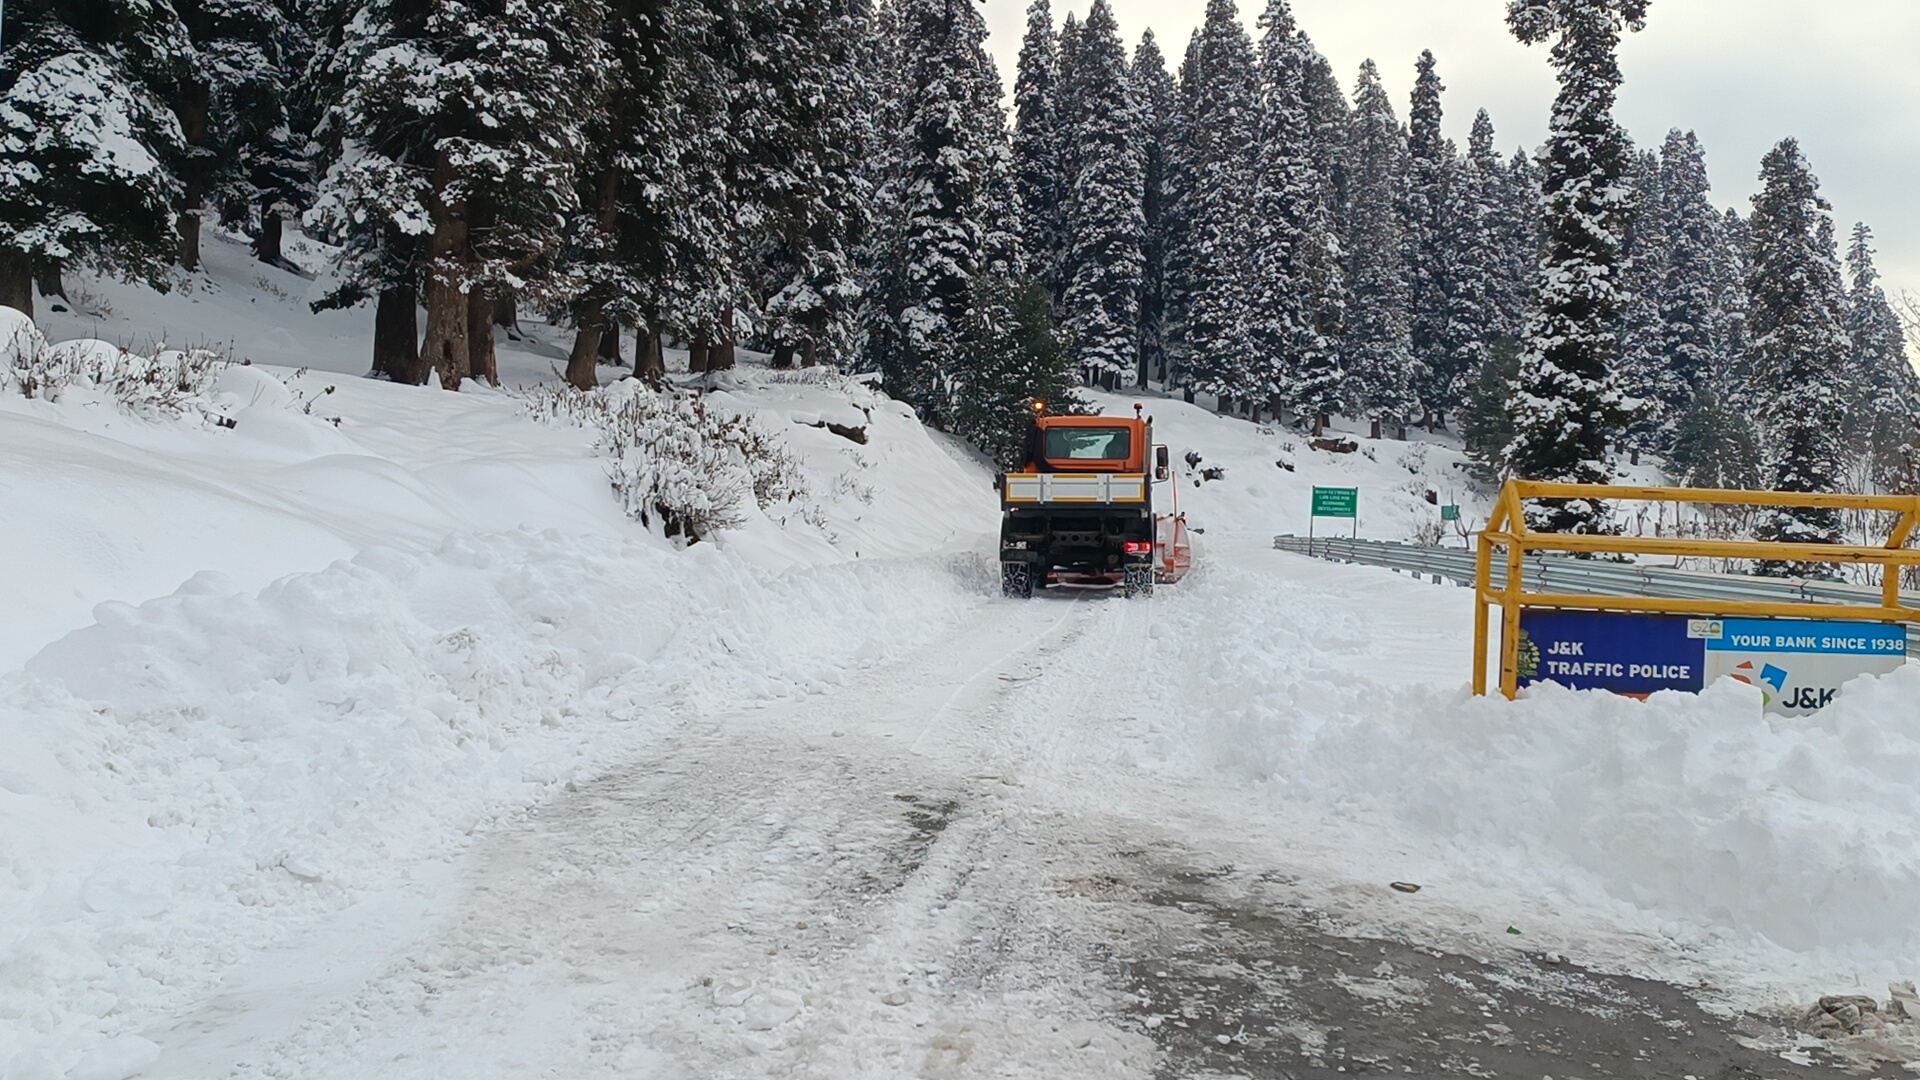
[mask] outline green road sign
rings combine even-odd
[[[1357,518],[1358,488],[1328,488],[1315,486],[1312,492],[1311,514],[1316,517]]]
[[[1441,520],[1451,522],[1460,520],[1460,507],[1456,504],[1450,504],[1441,506]]]

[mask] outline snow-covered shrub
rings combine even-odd
[[[798,459],[779,436],[751,415],[729,415],[708,407],[703,398],[669,389],[662,392],[619,386],[584,392],[565,388],[540,387],[530,391],[526,411],[535,418],[598,428],[600,449],[613,460],[608,470],[614,491],[630,516],[650,526],[657,523],[667,536],[685,536],[689,541],[745,523],[745,499],[768,511],[782,504],[801,504],[804,519],[810,494]]]
[[[225,427],[233,424],[211,404],[218,372],[232,360],[210,349],[157,350],[150,357],[100,340],[82,339],[50,344],[24,315],[9,309],[0,309],[0,393],[12,392],[31,399],[57,401],[74,390],[89,391],[113,399],[125,412],[148,420],[175,419],[190,415]]]

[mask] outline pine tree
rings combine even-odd
[[[866,357],[883,372],[890,394],[917,407],[934,424],[951,425],[963,320],[979,278],[1020,271],[1011,186],[1011,151],[1000,106],[1001,85],[985,47],[986,27],[975,5],[957,0],[900,0],[890,19],[900,68],[895,86],[900,94],[893,146],[883,157],[888,170],[881,199],[883,276],[875,288],[876,309],[870,319]]]
[[[1077,36],[1076,55],[1064,96],[1074,111],[1065,115],[1070,159],[1078,164],[1068,196],[1067,227],[1072,275],[1066,293],[1066,323],[1079,369],[1112,388],[1120,376],[1138,369],[1137,331],[1145,226],[1142,198],[1145,179],[1144,132],[1115,18],[1106,0],[1095,0]]]
[[[1407,181],[1402,225],[1406,254],[1413,395],[1430,418],[1441,416],[1457,399],[1463,376],[1455,366],[1460,344],[1450,334],[1452,323],[1450,302],[1453,252],[1445,241],[1450,227],[1445,217],[1452,198],[1449,187],[1456,150],[1442,132],[1444,86],[1437,73],[1437,62],[1431,51],[1424,51],[1418,60],[1409,116]]]
[[[602,6],[594,0],[565,0],[530,6],[499,1],[456,3],[452,0],[366,0],[350,26],[341,52],[346,71],[339,123],[356,145],[329,174],[330,198],[350,219],[402,221],[424,244],[428,322],[422,355],[409,371],[390,373],[402,381],[421,383],[436,369],[445,388],[456,389],[470,376],[494,376],[474,363],[487,363],[492,325],[490,304],[468,302],[498,281],[539,278],[560,248],[565,217],[574,204],[574,167],[583,150],[590,73],[599,68]],[[430,145],[431,161],[409,160]],[[470,319],[488,340],[470,335]]]
[[[1065,146],[1059,113],[1061,91],[1058,41],[1048,0],[1035,0],[1029,8],[1027,28],[1019,56],[1014,92],[1013,165],[1020,211],[1020,235],[1029,266],[1057,300],[1064,295],[1066,179]]]
[[[851,318],[860,294],[851,257],[868,225],[870,194],[860,173],[859,150],[866,144],[870,93],[861,60],[862,44],[872,32],[867,0],[759,5],[735,67],[739,79],[774,89],[744,121],[755,136],[745,141],[743,197],[749,205],[765,209],[756,231],[761,254],[762,338],[772,346],[774,367],[813,366],[823,354],[832,361],[844,358],[851,348]]]
[[[1373,422],[1374,436],[1379,438],[1383,420],[1404,417],[1413,406],[1408,274],[1405,259],[1407,249],[1401,227],[1400,194],[1407,172],[1406,141],[1373,61],[1363,63],[1354,95],[1353,127],[1350,141],[1351,191],[1346,242],[1348,290],[1351,304],[1344,341],[1344,355],[1352,380],[1350,398],[1353,409]]]
[[[1191,33],[1182,61],[1166,137],[1163,218],[1162,340],[1166,386],[1182,389],[1188,402],[1193,400],[1195,376],[1192,342],[1194,289],[1200,265],[1197,232],[1199,138],[1194,126],[1194,102],[1189,98],[1203,80],[1199,70],[1203,46],[1200,28]]]
[[[1748,413],[1729,402],[1718,380],[1707,380],[1698,387],[1677,424],[1668,462],[1672,477],[1687,486],[1730,489],[1752,489],[1763,483],[1763,465],[1757,434]]]
[[[961,352],[954,429],[1002,467],[1012,467],[1032,421],[1031,403],[1041,401],[1053,413],[1075,413],[1084,407],[1077,395],[1074,361],[1054,330],[1048,290],[1036,281],[990,275],[975,282],[974,295],[960,326]]]
[[[179,201],[179,263],[189,271],[198,269],[201,222],[207,204],[254,235],[256,252],[265,262],[279,262],[282,224],[287,215],[301,211],[311,199],[312,179],[306,140],[290,127],[290,101],[300,66],[311,46],[301,40],[306,27],[291,16],[285,0],[174,0],[188,31],[191,49],[171,96],[187,145],[179,170],[183,183]],[[255,209],[261,216],[257,227],[251,220]]]
[[[1873,477],[1883,486],[1891,488],[1911,473],[1911,466],[1920,450],[1920,441],[1916,441],[1916,419],[1920,417],[1920,381],[1907,357],[1904,327],[1885,296],[1873,258],[1872,232],[1863,222],[1854,226],[1846,255],[1847,281],[1845,325],[1851,347],[1849,381],[1854,400],[1847,409],[1849,433],[1867,455]]]
[[[1635,154],[1628,184],[1633,194],[1622,245],[1623,304],[1619,327],[1620,354],[1614,379],[1624,394],[1627,419],[1621,442],[1635,454],[1662,451],[1671,444],[1673,419],[1665,403],[1685,399],[1691,391],[1661,352],[1663,293],[1668,247],[1661,210],[1664,200],[1662,171],[1657,153]]]
[[[1349,164],[1353,114],[1329,61],[1317,51],[1304,31],[1299,31],[1295,48],[1304,66],[1302,90],[1309,125],[1308,148],[1317,195],[1306,218],[1302,249],[1297,264],[1313,330],[1299,359],[1289,403],[1297,412],[1311,417],[1314,427],[1338,408],[1348,390],[1346,369],[1341,353],[1350,307],[1345,239],[1348,234],[1351,189]]]
[[[1187,179],[1188,266],[1184,288],[1187,306],[1184,333],[1192,388],[1220,397],[1224,406],[1249,399],[1259,385],[1251,372],[1252,311],[1246,276],[1254,245],[1254,201],[1259,115],[1258,84],[1252,41],[1238,20],[1234,0],[1209,0],[1205,19],[1183,73],[1182,94],[1193,133]]]
[[[1500,484],[1512,476],[1511,468],[1505,456],[1515,434],[1512,404],[1510,400],[1511,385],[1520,370],[1521,350],[1517,337],[1501,336],[1489,343],[1466,391],[1459,418],[1461,436],[1470,459],[1472,476],[1483,483]]]
[[[1142,189],[1144,229],[1142,276],[1139,310],[1139,384],[1144,386],[1154,379],[1164,383],[1169,377],[1169,359],[1167,351],[1167,316],[1169,281],[1169,249],[1175,235],[1174,191],[1179,123],[1178,90],[1152,32],[1147,31],[1135,51],[1131,73],[1134,92],[1142,114],[1145,156]]]
[[[1617,356],[1623,212],[1629,204],[1627,143],[1611,112],[1621,78],[1616,53],[1621,33],[1642,28],[1648,0],[1512,0],[1507,20],[1518,40],[1532,45],[1557,37],[1552,55],[1560,84],[1545,156],[1544,194],[1547,249],[1538,281],[1538,305],[1523,336],[1524,355],[1516,383],[1515,438],[1506,455],[1516,474],[1529,479],[1602,484],[1613,476],[1606,459],[1608,444],[1625,425],[1625,403],[1609,369]],[[1607,508],[1595,500],[1549,500],[1529,508],[1529,523],[1540,531],[1597,533],[1610,530]]]
[[[114,0],[82,7],[58,0],[17,0],[5,10],[4,52],[0,52],[0,303],[32,316],[34,278],[67,264],[142,280],[164,290],[164,271],[174,252],[170,209],[178,187],[168,166],[182,157],[182,133],[158,90],[176,80],[190,53],[185,31],[170,5]]]
[[[1441,336],[1451,349],[1445,367],[1455,375],[1443,393],[1443,410],[1462,409],[1471,393],[1478,393],[1483,384],[1482,376],[1496,341],[1517,336],[1518,327],[1511,322],[1505,296],[1509,288],[1510,264],[1502,216],[1507,178],[1504,164],[1494,149],[1494,131],[1489,115],[1481,109],[1474,119],[1467,154],[1453,165],[1453,177],[1447,186],[1441,245],[1448,251],[1447,324]]]
[[[1656,388],[1657,398],[1651,403],[1660,450],[1666,450],[1710,373],[1726,371],[1729,359],[1717,282],[1724,248],[1721,217],[1708,198],[1709,187],[1703,151],[1695,135],[1672,130],[1660,150],[1658,207],[1662,253],[1657,286],[1657,340],[1655,349],[1660,365],[1670,377]]]
[[[1519,337],[1539,304],[1537,294],[1541,264],[1546,252],[1546,239],[1544,209],[1543,170],[1524,150],[1516,150],[1508,162],[1500,220],[1506,255],[1501,307],[1503,325]]]
[[[1255,349],[1252,394],[1294,407],[1316,421],[1340,408],[1347,380],[1337,351],[1339,262],[1330,185],[1315,159],[1316,124],[1309,88],[1317,55],[1296,25],[1285,0],[1272,0],[1259,22],[1262,33],[1259,57],[1261,124],[1255,180],[1255,241],[1251,271],[1252,342]]]
[[[742,153],[722,118],[726,114],[724,48],[729,39],[716,24],[716,12],[699,0],[613,0],[603,25],[601,50],[612,62],[599,69],[585,128],[586,156],[575,173],[578,208],[568,228],[563,262],[565,313],[577,328],[565,375],[577,388],[594,386],[603,347],[623,323],[636,329],[635,374],[655,379],[664,374],[663,341],[669,335],[704,345],[738,293],[729,263],[737,242],[727,217],[723,189],[725,164]]]
[[[1749,352],[1753,382],[1764,391],[1758,421],[1764,435],[1767,483],[1775,490],[1797,492],[1836,491],[1843,456],[1840,425],[1847,398],[1846,376],[1849,347],[1844,325],[1845,300],[1829,211],[1796,140],[1786,138],[1762,160],[1762,190],[1753,198],[1752,261],[1749,270]],[[1842,537],[1839,515],[1829,508],[1777,509],[1762,527],[1761,538],[1801,543],[1834,543]],[[1815,576],[1826,573],[1823,564],[1788,561],[1761,563],[1760,573],[1784,576]]]

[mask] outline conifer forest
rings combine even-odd
[[[520,317],[545,317],[573,334],[567,381],[586,388],[606,361],[657,377],[664,347],[688,349],[693,372],[727,369],[744,347],[786,365],[882,372],[887,393],[995,455],[1010,450],[1032,397],[1068,402],[1080,384],[1177,392],[1231,414],[1319,430],[1336,414],[1392,438],[1419,424],[1462,436],[1484,476],[1600,481],[1618,455],[1657,456],[1677,483],[1793,489],[1911,489],[1920,465],[1919,393],[1898,317],[1877,276],[1871,227],[1835,222],[1810,162],[1790,137],[1757,163],[1763,190],[1742,213],[1715,208],[1700,141],[1686,131],[1627,133],[1613,118],[1620,42],[1649,19],[1649,0],[1511,0],[1507,28],[1556,71],[1559,90],[1544,146],[1503,144],[1494,117],[1478,112],[1464,148],[1443,136],[1445,57],[1379,57],[1418,70],[1411,101],[1393,100],[1374,61],[1336,72],[1282,0],[1248,13],[1216,0],[1188,42],[1125,41],[1106,0],[1075,19],[1034,0],[1015,73],[997,71],[973,0],[16,0],[6,6],[0,94],[0,303],[29,312],[76,268],[165,285],[197,265],[203,221],[245,230],[260,261],[277,264],[290,225],[335,252],[318,306],[363,307],[373,325],[371,371],[406,384],[496,379],[494,334]],[[1607,529],[1603,508],[1572,504],[1541,511],[1553,529]],[[1776,526],[1803,538],[1835,534],[1818,515]]]

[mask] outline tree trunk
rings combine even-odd
[[[476,285],[467,296],[467,328],[469,368],[472,377],[485,380],[491,386],[500,386],[493,328],[493,304],[490,292],[483,286]]]
[[[411,284],[382,290],[377,297],[375,317],[372,374],[386,376],[396,382],[424,382],[424,372],[419,370],[419,346],[417,322],[418,292]]]
[[[205,193],[205,163],[198,153],[208,145],[210,90],[204,83],[191,79],[180,91],[175,107],[187,152],[181,172],[181,194],[178,204],[178,262],[185,271],[194,272],[200,270],[200,241],[202,204]]]
[[[808,336],[803,342],[800,363],[801,367],[806,368],[815,367],[818,361],[818,347],[816,339]]]
[[[606,319],[598,350],[598,357],[608,365],[616,367],[622,366],[620,326],[618,320]]]
[[[736,345],[734,339],[733,314],[730,310],[725,317],[709,349],[707,367],[708,371],[730,370],[736,365]]]
[[[496,326],[506,328],[510,339],[519,341],[520,335],[517,317],[517,297],[512,291],[502,289],[494,298],[494,307],[493,320]]]
[[[601,338],[603,334],[604,308],[600,301],[590,297],[582,303],[574,344],[570,352],[566,370],[566,378],[569,385],[577,389],[590,390],[597,386],[597,360]]]
[[[467,294],[458,285],[468,259],[469,236],[465,202],[446,203],[441,196],[457,181],[449,149],[440,150],[433,173],[430,205],[433,227],[427,246],[427,326],[420,364],[430,370],[439,370],[442,388],[457,391],[469,375],[468,313]],[[422,370],[419,382],[424,383],[426,372]]]
[[[69,299],[64,289],[63,270],[63,261],[57,258],[46,257],[35,261],[35,284],[37,293],[43,297],[57,297],[63,300]]]
[[[1370,421],[1370,439],[1379,440],[1383,437],[1382,432],[1382,420],[1375,418]]]
[[[1323,437],[1329,422],[1329,417],[1324,413],[1315,415],[1312,431],[1312,435],[1316,438]]]
[[[710,347],[708,333],[703,330],[695,332],[689,345],[689,373],[694,374],[702,374],[708,370]]]
[[[637,336],[634,375],[657,387],[665,381],[665,370],[661,335],[642,330],[636,332]]]
[[[777,344],[770,361],[771,367],[775,369],[789,369],[794,366],[795,348],[791,341],[783,339]]]
[[[261,226],[253,245],[254,253],[259,262],[278,267],[287,266],[283,253],[283,240],[284,224],[282,216],[271,208],[263,207],[261,211]]]
[[[33,294],[33,258],[26,253],[10,248],[0,248],[0,305],[16,309],[31,319],[34,313]]]

